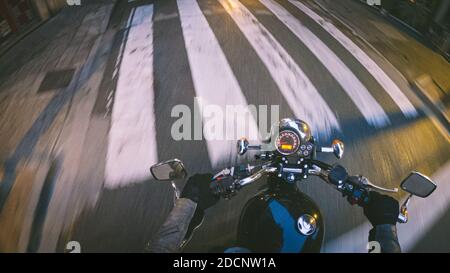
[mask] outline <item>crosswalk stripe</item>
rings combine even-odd
[[[226,111],[226,106],[234,106],[239,105],[247,107],[247,102],[236,79],[216,38],[200,8],[195,0],[177,0],[184,39],[196,94],[200,100],[200,109],[203,115],[203,122],[207,123],[210,118],[204,110],[205,106],[212,105],[219,107],[224,114]],[[215,167],[225,162],[231,161],[236,157],[235,140],[207,139],[207,146],[212,166]],[[224,131],[228,132],[241,129],[235,127],[239,122],[242,117],[230,116],[224,118]],[[248,112],[250,115],[248,127],[248,134],[241,132],[237,132],[238,135],[249,135],[258,136],[258,128],[253,116]]]
[[[290,0],[288,1],[312,19],[337,40],[342,46],[354,56],[377,81],[398,106],[406,117],[414,117],[419,114],[413,105],[406,96],[385,72],[360,48],[351,40],[331,23],[327,21],[305,5],[297,0]]]
[[[368,123],[376,127],[383,127],[389,123],[389,118],[383,109],[360,81],[335,53],[297,19],[286,10],[273,0],[259,0],[265,6],[299,38],[302,42],[320,61],[324,65],[345,91],[365,118]]]
[[[153,46],[154,64],[155,118],[156,140],[158,144],[158,160],[163,161],[176,158],[182,161],[190,174],[208,172],[212,170],[206,141],[190,141],[193,131],[191,127],[184,126],[180,129],[176,124],[181,115],[188,117],[189,113],[181,113],[176,110],[179,105],[189,110],[195,109],[195,90],[184,41],[176,0],[154,2],[153,33],[154,37]],[[201,124],[201,118],[199,114],[194,114],[193,120]],[[180,132],[185,133],[182,141],[177,137]],[[194,154],[195,160],[192,160]]]
[[[145,5],[137,7],[130,16],[133,16],[120,67],[118,81],[114,99],[105,170],[105,187],[112,188],[143,180],[150,177],[149,167],[157,161],[157,149],[154,125],[155,121],[154,113],[153,70],[153,31],[152,27],[153,5]]]
[[[341,130],[337,119],[332,111],[305,74],[281,45],[276,40],[264,26],[248,11],[246,7],[236,0],[218,0],[237,25],[254,49],[267,68],[294,113],[296,117],[303,119],[309,122],[314,131],[318,133],[321,137],[329,138],[333,129]]]

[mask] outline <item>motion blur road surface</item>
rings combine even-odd
[[[319,155],[319,159],[332,163],[339,162],[353,174],[362,174],[381,187],[395,187],[414,169],[436,179],[439,188],[429,201],[421,200],[410,208],[411,222],[401,227],[399,235],[406,251],[450,251],[448,211],[450,156],[448,123],[443,123],[429,103],[422,101],[413,83],[416,77],[428,73],[443,90],[450,90],[450,65],[441,57],[415,40],[406,32],[368,6],[358,1],[236,0],[195,0],[105,1],[83,1],[81,6],[66,7],[62,12],[25,38],[0,58],[0,177],[0,252],[65,252],[68,241],[79,241],[82,252],[142,252],[173,206],[173,192],[170,183],[153,181],[148,168],[157,162],[177,158],[183,161],[189,173],[216,172],[227,166],[245,162],[234,153],[235,140],[207,140],[194,127],[194,120],[208,121],[208,114],[194,114],[194,108],[212,106],[223,110],[228,105],[244,105],[267,106],[270,120],[273,107],[279,107],[279,118],[296,117],[310,123],[315,136],[324,147],[337,137],[345,143],[344,159],[338,160],[331,155]],[[365,252],[369,226],[360,208],[349,205],[339,193],[315,177],[298,183],[298,187],[312,197],[321,209],[326,221],[326,234],[322,252]],[[202,252],[227,246],[234,240],[239,216],[243,205],[265,181],[261,181],[244,189],[233,200],[223,200],[207,211],[205,221],[186,248],[187,252]],[[174,138],[180,116],[188,108],[193,127],[182,129],[191,140]],[[262,126],[263,114],[249,118],[249,130]],[[240,117],[226,116],[223,121],[224,128],[233,127]],[[400,193],[394,196],[400,200],[407,194]]]

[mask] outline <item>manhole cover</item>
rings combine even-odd
[[[38,93],[50,91],[67,87],[70,83],[73,77],[75,70],[76,69],[63,69],[65,70],[61,70],[51,71],[46,74],[38,90]]]

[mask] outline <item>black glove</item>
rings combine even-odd
[[[374,227],[378,225],[388,224],[395,225],[397,221],[399,213],[399,205],[398,201],[391,197],[386,195],[383,195],[372,190],[369,194],[369,199],[368,203],[364,207],[364,213],[372,225]]]
[[[226,198],[230,198],[235,192],[234,183],[235,179],[233,176],[229,175],[218,175],[210,184],[210,189],[212,193],[216,196],[220,196]]]
[[[197,204],[197,208],[202,211],[214,205],[218,200],[218,198],[212,194],[211,194],[209,186],[211,182],[213,175],[211,174],[195,174],[189,178],[180,196],[182,198],[186,198],[191,200]]]

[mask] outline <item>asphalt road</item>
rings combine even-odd
[[[173,202],[173,193],[169,183],[152,181],[147,168],[154,163],[173,158],[182,160],[190,174],[215,171],[245,160],[234,154],[235,140],[174,140],[173,125],[178,119],[171,111],[184,104],[191,110],[192,120],[209,120],[206,115],[194,116],[195,97],[203,98],[203,107],[214,105],[223,110],[228,105],[279,106],[279,117],[297,117],[309,122],[317,139],[325,146],[337,137],[345,143],[345,157],[339,161],[331,155],[319,155],[319,159],[330,163],[339,162],[353,174],[362,174],[380,186],[395,187],[413,169],[431,176],[449,160],[450,148],[448,134],[431,116],[403,76],[366,41],[311,1],[257,0],[168,0],[155,1],[120,2],[113,12],[104,39],[111,37],[104,57],[103,75],[91,80],[100,84],[89,100],[92,104],[89,108],[79,107],[78,112],[84,112],[88,121],[81,143],[75,145],[77,136],[69,139],[63,147],[61,172],[56,176],[56,188],[45,212],[40,251],[63,251],[68,241],[79,241],[84,252],[141,252],[169,212]],[[337,192],[317,179],[311,178],[298,183],[298,187],[318,202],[326,221],[326,233],[323,251],[366,251],[355,247],[326,247],[328,243],[367,221],[359,208],[350,206]],[[203,252],[228,243],[234,239],[241,208],[264,180],[242,190],[233,200],[223,201],[207,211],[205,222],[196,232],[186,251]],[[388,24],[384,19],[369,12],[365,24]],[[79,153],[76,167],[63,157],[75,150]],[[365,5],[344,1],[357,11],[367,12]],[[351,245],[367,235],[359,233],[345,243]],[[227,116],[224,127],[235,124],[239,118]],[[264,116],[254,116],[249,125],[257,124]],[[382,30],[374,28],[374,35],[385,35]],[[413,39],[404,34],[398,34],[401,39]],[[195,138],[193,128],[188,135]],[[412,229],[405,232],[415,233],[420,231]],[[400,200],[406,194],[397,194]],[[71,104],[82,103],[75,99]],[[100,48],[108,45],[100,42]],[[436,236],[431,240],[443,240]]]

